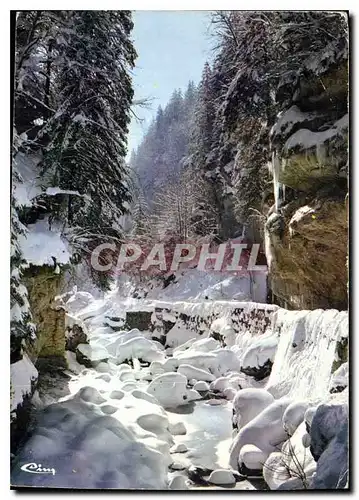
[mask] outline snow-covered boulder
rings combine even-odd
[[[124,392],[121,390],[115,390],[110,393],[110,398],[120,400],[125,396]]]
[[[349,380],[349,369],[348,362],[346,362],[337,368],[332,375],[330,382],[330,391],[331,393],[335,393],[343,391],[347,386],[348,388]]]
[[[210,384],[210,389],[215,392],[218,392],[223,393],[225,389],[231,387],[229,377],[220,377],[216,379]]]
[[[285,398],[275,401],[266,408],[242,428],[234,439],[231,445],[230,450],[229,464],[234,470],[238,470],[240,453],[243,446],[247,444],[251,444],[256,446],[260,450],[268,457],[270,453],[277,450],[279,445],[285,441],[287,437],[287,432],[283,429],[282,420],[283,415],[286,409],[293,400]],[[262,467],[261,463],[259,463],[257,468]]]
[[[209,477],[208,482],[216,485],[229,485],[233,484],[237,481],[236,480],[233,474],[230,470],[226,469],[216,469],[211,473]]]
[[[210,390],[210,386],[206,382],[202,381],[199,381],[194,384],[193,389],[199,392],[207,392]]]
[[[218,377],[228,374],[230,372],[235,372],[239,373],[241,369],[241,364],[239,359],[235,353],[231,349],[227,348],[221,348],[211,352],[216,356],[216,362],[212,368],[213,373]]]
[[[183,352],[177,353],[176,358],[179,362],[179,364],[188,364],[195,367],[200,369],[204,369],[212,372],[214,367],[218,364],[215,353],[202,352],[190,349],[190,350]]]
[[[163,367],[164,363],[163,363],[159,361],[155,361],[151,362],[149,369],[150,374],[153,375],[159,375],[164,373],[165,371]]]
[[[285,462],[285,457],[281,451],[277,451],[271,453],[265,461],[263,467],[263,477],[268,486],[272,490],[276,490],[283,484],[290,480],[291,476],[287,466]],[[301,489],[303,489],[303,484],[301,484]]]
[[[210,373],[206,370],[197,368],[193,366],[186,364],[180,364],[178,368],[178,373],[180,373],[187,377],[188,380],[193,379],[200,381],[210,382],[214,381],[215,377]]]
[[[147,401],[153,404],[159,404],[157,400],[157,399],[147,392],[137,389],[136,389],[131,392],[131,393],[133,397]]]
[[[148,362],[164,360],[164,354],[157,346],[154,342],[142,336],[138,336],[128,340],[122,344],[118,345],[116,352],[116,358],[118,363],[135,358]]]
[[[227,400],[231,401],[235,398],[237,391],[231,387],[229,387],[225,389],[224,388],[223,395]]]
[[[265,336],[263,335],[251,345],[245,351],[241,361],[242,365],[241,369],[244,374],[254,377],[257,380],[261,380],[269,376],[278,344],[278,340],[277,336]]]
[[[290,404],[284,413],[282,421],[283,427],[290,437],[295,433],[295,432],[299,425],[303,422],[305,414],[310,405],[309,401],[295,401],[291,404]]]
[[[76,360],[81,364],[89,368],[101,362],[106,362],[109,358],[109,354],[106,348],[99,346],[84,344],[78,344],[76,351]]]
[[[173,435],[185,435],[187,432],[186,428],[183,422],[179,421],[181,422],[171,423],[168,426],[168,428],[169,432]]]
[[[169,483],[169,489],[172,490],[188,490],[189,488],[186,482],[186,478],[182,475],[178,474],[171,478],[170,482]]]
[[[238,461],[241,465],[241,468],[245,467],[249,472],[260,475],[260,473],[265,462],[267,457],[267,454],[261,450],[256,446],[251,444],[247,444],[242,447],[240,452]]]
[[[311,479],[316,469],[316,464],[310,452],[303,444],[308,435],[305,422],[302,422],[297,428],[292,436],[282,445],[281,452],[275,452],[270,454],[263,467],[263,476],[271,490],[282,489],[308,489],[310,484]],[[293,479],[301,479],[298,483],[291,481]]]
[[[191,342],[190,348],[192,351],[195,350],[202,352],[210,352],[220,347],[220,343],[216,340],[210,337],[209,337],[197,340],[195,340],[192,344]]]
[[[183,443],[178,443],[174,445],[170,450],[171,453],[184,453],[188,451],[188,450],[187,446]]]
[[[267,407],[274,402],[274,396],[264,389],[247,388],[237,392],[233,400],[233,418],[232,420],[233,426],[239,429],[244,427],[249,422],[253,419]]]
[[[197,399],[202,399],[198,392],[187,388],[187,378],[183,375],[179,373],[169,372],[158,376],[148,385],[147,392],[156,398],[163,407],[168,408],[174,408],[178,406],[186,404],[191,401]]]

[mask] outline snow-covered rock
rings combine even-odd
[[[157,399],[147,392],[137,389],[136,389],[131,392],[132,396],[136,398],[145,400],[153,404],[159,404],[157,400]]]
[[[274,402],[267,407],[252,420],[243,426],[231,444],[230,451],[229,464],[234,470],[238,470],[238,461],[241,449],[245,444],[251,444],[257,447],[268,457],[270,453],[277,450],[279,445],[286,440],[287,436],[282,424],[282,418],[286,409],[292,401],[288,398],[284,398]],[[262,467],[259,463],[257,468]]]
[[[106,348],[99,346],[84,344],[78,344],[76,352],[76,358],[79,363],[83,364],[88,367],[92,367],[94,362],[94,364],[100,362],[105,362],[109,359],[109,354]]]
[[[38,372],[33,364],[27,354],[24,354],[22,359],[10,365],[11,394],[11,412],[16,411],[17,407],[22,405],[23,401],[26,396],[31,397],[33,391],[38,377]]]
[[[180,470],[178,471],[186,469],[186,465],[182,463],[178,462],[174,462],[170,465],[170,469],[175,471]]]
[[[303,442],[308,435],[305,422],[302,422],[297,428],[291,437],[283,444],[280,452],[275,452],[270,454],[263,467],[263,476],[269,487],[274,490],[279,489],[308,489],[310,484],[311,479],[316,469],[316,464],[311,454],[307,448],[303,446]],[[293,479],[301,479],[297,484],[292,481],[289,483],[288,481]]]
[[[188,451],[188,450],[187,446],[183,443],[178,443],[174,445],[170,450],[171,453],[184,453]]]
[[[272,452],[264,462],[263,471],[263,477],[265,481],[271,490],[275,490],[290,479],[291,479],[291,475],[285,462],[284,457],[281,451]],[[303,489],[303,483],[302,486]]]
[[[187,403],[196,399],[201,399],[201,396],[195,391],[187,388],[187,378],[183,375],[179,373],[170,372],[158,376],[148,385],[147,392],[156,398],[163,407],[168,408],[174,408],[181,405],[187,404]]]
[[[169,358],[164,361],[162,365],[164,371],[167,372],[173,372],[177,370],[179,366],[180,362],[179,360],[174,357],[173,358]]]
[[[252,444],[246,444],[241,448],[238,461],[240,465],[242,464],[249,469],[253,471],[261,471],[268,455],[256,446]]]
[[[308,401],[295,401],[289,405],[283,415],[282,421],[284,430],[288,433],[289,436],[292,436],[295,432],[299,425],[303,422],[305,414],[310,404]]]
[[[212,391],[219,392],[223,393],[226,388],[230,387],[230,382],[229,377],[220,377],[216,379],[210,384],[210,388]]]
[[[224,389],[223,394],[223,395],[227,400],[232,401],[233,401],[236,395],[237,391],[231,387]]]
[[[200,339],[199,340],[195,340],[188,346],[192,351],[196,350],[202,352],[210,352],[220,347],[220,343],[216,340],[210,337],[206,338]]]
[[[188,490],[189,488],[186,482],[186,478],[182,475],[177,475],[173,477],[172,477],[169,483],[169,489],[172,490]]]
[[[341,392],[343,390],[347,387],[348,387],[349,381],[349,367],[347,361],[337,368],[334,372],[331,377],[330,384],[330,392],[333,393]]]
[[[212,472],[211,473],[208,479],[208,482],[213,484],[220,485],[229,485],[233,484],[237,481],[236,480],[233,474],[230,470],[224,469],[217,469]]]
[[[135,358],[145,361],[149,362],[156,361],[164,359],[164,354],[157,346],[154,342],[141,336],[139,336],[128,340],[117,347],[116,356],[117,362],[121,363],[127,360]]]
[[[98,391],[94,388],[89,386],[90,387],[84,387],[79,391],[78,396],[79,397],[84,401],[95,405],[99,405],[107,401],[105,400]]]
[[[185,426],[183,422],[179,422],[175,423],[170,423],[168,427],[169,431],[172,435],[183,435],[187,433],[186,427]]]
[[[193,387],[193,389],[199,392],[206,392],[210,390],[210,386],[204,381],[198,381]]]
[[[125,395],[123,391],[121,390],[115,390],[111,392],[109,397],[113,399],[121,400],[124,396]]]
[[[206,370],[200,369],[190,365],[186,364],[180,364],[178,368],[178,373],[180,373],[187,377],[187,379],[194,379],[198,381],[202,381],[209,382],[213,381],[215,379],[214,375],[213,375]]]
[[[233,400],[233,425],[239,429],[243,428],[245,425],[253,419],[267,407],[274,402],[274,396],[264,389],[248,389],[239,390]]]
[[[210,399],[206,401],[206,405],[207,404],[211,406],[219,406],[223,404],[223,401],[219,399]]]
[[[257,380],[261,380],[265,378],[270,374],[272,365],[278,344],[278,340],[277,336],[265,336],[263,335],[247,348],[241,360],[242,366],[241,370],[246,374],[253,377]]]

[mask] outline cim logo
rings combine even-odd
[[[53,468],[48,468],[44,467],[40,464],[33,463],[29,463],[21,466],[21,470],[22,470],[29,473],[38,474],[51,474],[55,475],[57,471]]]

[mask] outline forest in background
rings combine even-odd
[[[132,153],[130,165],[134,172],[137,193],[133,207],[134,231],[138,228],[151,239],[171,231],[174,238],[193,239],[205,235],[219,243],[241,235],[249,242],[260,243],[265,250],[270,268],[269,278],[274,300],[290,307],[346,307],[346,253],[347,227],[345,203],[347,192],[348,161],[347,148],[348,124],[347,93],[348,26],[345,14],[333,12],[220,12],[212,13],[211,28],[216,41],[212,62],[205,64],[201,80],[196,88],[191,81],[183,96],[177,89],[165,109],[160,108],[138,149]],[[343,244],[334,247],[331,234],[336,231],[342,235]],[[311,229],[304,216],[317,223]],[[299,242],[298,234],[305,235],[305,242]],[[295,233],[298,239],[290,241]]]

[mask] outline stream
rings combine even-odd
[[[41,374],[33,402],[36,409],[33,429],[13,460],[12,483],[21,486],[41,486],[61,488],[180,489],[267,489],[264,480],[232,476],[230,484],[225,484],[219,476],[228,478],[231,474],[229,465],[232,440],[232,400],[240,387],[259,388],[266,383],[278,398],[291,394],[293,398],[316,398],[328,390],[337,339],[345,338],[347,316],[336,311],[279,311],[282,324],[279,346],[273,340],[273,332],[239,335],[233,348],[222,348],[220,341],[182,324],[171,329],[178,346],[165,347],[152,338],[152,331],[123,328],[123,305],[112,300],[107,304],[101,300],[79,305],[76,313],[72,312],[71,321],[80,321],[87,333],[89,344],[80,344],[74,352],[66,351],[68,368],[62,372]],[[262,422],[247,444],[267,447],[272,434],[276,432],[280,442],[288,437],[281,424],[284,407],[278,419],[274,414]],[[257,382],[250,376],[241,373],[238,354],[244,351],[248,363],[265,365],[266,359],[277,354],[269,379]],[[208,304],[207,309],[221,307],[221,318],[225,320],[225,307],[233,307],[232,303]],[[242,417],[252,410],[253,400],[242,411]],[[196,389],[196,379],[207,386],[208,390]],[[210,471],[217,471],[217,481],[209,480]],[[29,465],[41,468],[40,472],[28,471]],[[255,304],[249,302],[246,308],[250,315]],[[345,392],[333,395],[345,400]],[[85,365],[79,363],[78,350]],[[229,388],[233,396],[225,395]]]

